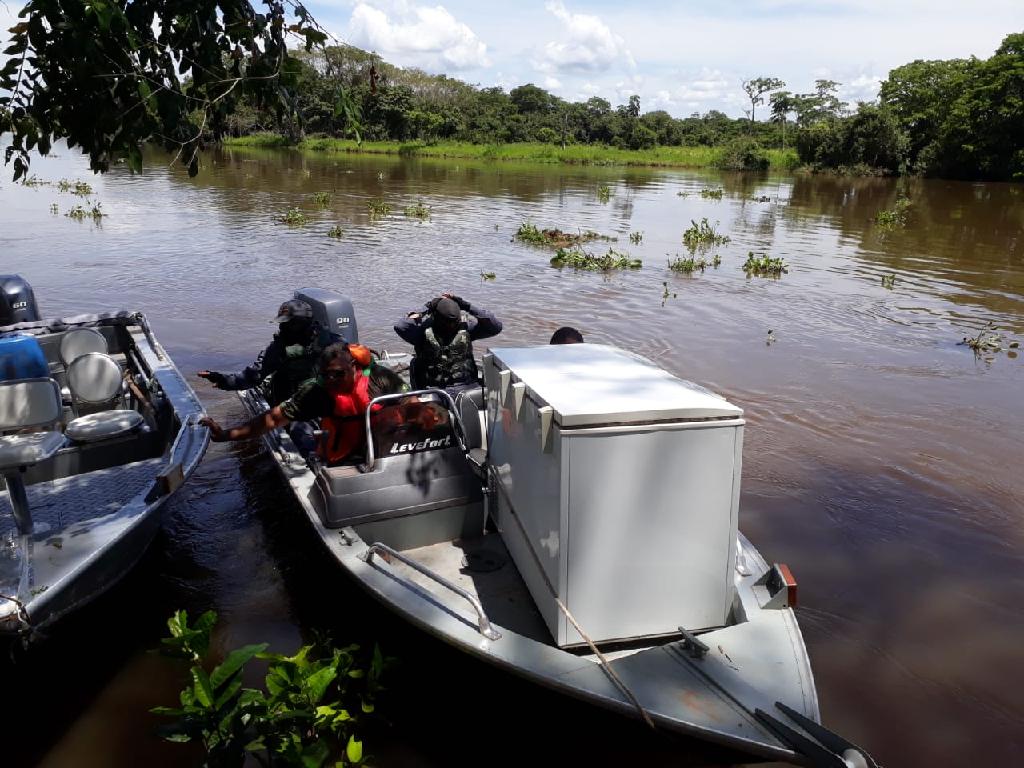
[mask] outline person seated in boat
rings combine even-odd
[[[302,383],[316,375],[318,355],[336,338],[314,320],[312,307],[306,302],[294,299],[281,304],[275,320],[279,325],[279,329],[268,346],[252,364],[239,373],[226,373],[204,370],[198,372],[198,376],[211,382],[216,388],[224,390],[238,390],[262,387],[264,396],[272,407],[280,404],[296,393]]]
[[[472,305],[467,301],[450,293],[445,293],[426,304],[424,309],[418,312],[411,312],[394,326],[396,333],[404,340],[414,346],[413,377],[412,385],[416,389],[435,387],[444,388],[478,384],[478,374],[473,352],[472,341],[495,336],[502,331],[502,323],[492,313]]]
[[[564,326],[556,330],[552,336],[549,343],[551,345],[555,345],[584,343],[584,338],[580,331],[572,327]]]
[[[319,419],[324,434],[318,450],[325,461],[333,464],[361,455],[365,448],[365,412],[372,399],[381,395],[401,392],[406,386],[399,376],[373,363],[368,349],[360,346],[337,343],[325,348],[319,358],[319,375],[303,383],[289,399],[241,425],[225,429],[209,416],[199,422],[211,430],[211,439],[216,442],[237,441],[258,437],[273,429],[287,427],[291,424]]]

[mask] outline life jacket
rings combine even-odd
[[[270,397],[268,401],[271,405],[279,404],[293,395],[302,383],[315,376],[319,355],[330,341],[329,334],[321,329],[318,325],[314,325],[309,340],[304,343],[298,343],[285,346],[283,350],[283,364],[272,374],[270,382]]]
[[[320,454],[330,463],[342,461],[365,444],[365,414],[371,399],[369,392],[369,378],[359,373],[356,378],[352,391],[345,393],[339,393],[334,396],[334,406],[332,415],[321,419],[321,427],[325,433]]]
[[[461,327],[448,344],[443,344],[437,337],[432,326],[426,329],[423,340],[416,348],[415,368],[418,387],[444,387],[477,381],[477,370],[467,323],[467,313],[463,312]]]

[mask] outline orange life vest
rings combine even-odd
[[[358,372],[353,388],[350,392],[335,395],[334,409],[332,415],[322,419],[321,425],[325,433],[325,438],[321,452],[329,463],[342,461],[365,443],[365,413],[371,399],[369,393],[369,379]]]

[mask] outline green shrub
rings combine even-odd
[[[767,169],[769,165],[769,158],[756,140],[748,137],[736,137],[719,149],[713,165],[724,170],[752,170],[759,171]]]

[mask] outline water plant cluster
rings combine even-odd
[[[700,196],[705,199],[722,200],[724,190],[721,188],[703,188],[700,192]]]
[[[279,221],[293,227],[302,226],[308,223],[309,220],[306,214],[300,209],[296,207],[292,207],[286,213],[279,217]]]
[[[332,195],[328,192],[322,191],[314,194],[310,198],[312,203],[318,207],[325,208],[329,206],[332,200]]]
[[[327,231],[327,236],[329,237],[339,239],[344,236],[344,231],[340,225],[336,225]]]
[[[189,681],[179,694],[180,706],[154,708],[153,713],[175,719],[159,730],[164,739],[175,742],[200,742],[206,754],[204,765],[237,768],[254,760],[255,764],[315,768],[328,764],[335,766],[362,765],[366,759],[357,729],[374,710],[386,662],[376,647],[367,663],[359,662],[359,646],[334,647],[323,637],[289,657],[267,652],[267,643],[247,645],[230,652],[219,665],[213,666],[209,657],[210,637],[217,615],[210,610],[189,626],[187,613],[179,610],[168,622],[170,636],[162,640],[164,654],[191,661]],[[247,669],[254,660],[267,665],[262,689],[244,687]]]
[[[492,281],[496,279],[496,273],[492,272],[481,272],[480,274],[482,281]]]
[[[677,254],[675,259],[668,261],[668,268],[673,271],[685,274],[690,274],[698,270],[702,272],[708,267],[717,268],[721,263],[721,256],[716,254],[710,261],[702,257],[698,259],[692,255],[688,257],[681,257]]]
[[[90,204],[87,200],[86,207],[79,205],[74,206],[64,215],[70,218],[81,221],[90,218],[96,222],[100,221],[106,214],[101,211],[101,203]],[[54,212],[55,205],[51,207],[51,212]]]
[[[1007,349],[1013,350],[1018,349],[1020,345],[1018,341],[1007,342],[993,323],[990,323],[975,336],[966,336],[957,344],[969,347],[978,355],[1002,352],[1005,344]]]
[[[788,273],[788,267],[782,258],[770,257],[764,254],[757,256],[751,251],[742,267],[749,277],[754,275],[758,276],[771,277],[777,278],[784,274]]]
[[[663,285],[662,302],[661,306],[664,307],[669,298],[677,298],[677,293],[670,291],[668,285],[667,281],[663,281]]]
[[[716,245],[728,243],[730,238],[717,232],[716,225],[711,225],[705,216],[699,223],[691,219],[691,226],[684,231],[682,241],[691,251],[698,249],[706,249]]]
[[[579,247],[559,248],[556,254],[550,261],[551,266],[559,268],[568,267],[579,270],[608,272],[616,270],[637,269],[642,268],[642,260],[634,259],[627,253],[617,251],[611,248],[603,255],[599,256],[586,251]]]
[[[605,184],[600,184],[597,189],[597,200],[602,203],[607,203],[610,199],[612,195],[611,188]]]
[[[643,239],[643,232],[637,231],[630,233],[629,238],[630,242],[635,245],[639,245]]]
[[[93,195],[93,188],[87,183],[80,180],[70,181],[66,179],[62,179],[57,182],[57,187],[59,192],[69,192],[78,196],[87,197]]]
[[[392,209],[391,205],[383,200],[379,199],[375,200],[367,201],[367,207],[371,219],[376,219],[385,217],[389,215]]]
[[[881,278],[881,283],[883,288],[892,289],[895,287],[896,280],[896,276],[895,272],[890,274],[882,275]]]
[[[886,231],[904,227],[906,224],[908,213],[912,205],[911,201],[907,198],[902,197],[897,199],[892,209],[884,209],[878,212],[875,219],[881,228]]]
[[[513,240],[529,244],[559,248],[568,248],[578,246],[596,240],[613,241],[616,239],[590,230],[574,233],[566,232],[556,228],[539,230],[533,223],[523,222],[513,236]]]
[[[418,201],[415,205],[412,205],[405,208],[404,212],[407,217],[411,217],[423,220],[429,219],[430,215],[430,210],[422,201]]]

